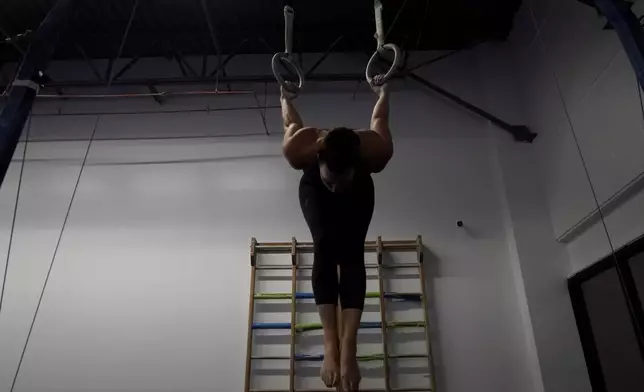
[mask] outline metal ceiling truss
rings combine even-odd
[[[101,81],[102,77],[100,73],[94,64],[92,60],[88,57],[86,53],[80,44],[75,44],[76,48],[92,71],[97,81]]]
[[[344,37],[344,35],[340,35],[330,46],[327,50],[314,64],[309,70],[305,72],[305,78],[309,78],[313,73],[328,57],[332,52],[332,51],[336,46]]]
[[[201,5],[209,32],[212,45],[214,49],[217,56],[218,64],[217,68],[223,72],[225,71],[225,67],[222,66],[222,57],[219,42],[216,35],[215,30],[206,1],[207,0],[201,0]]]
[[[60,92],[67,87],[110,87],[114,85],[123,86],[147,86],[157,102],[161,105],[166,97],[160,96],[156,86],[163,85],[190,84],[206,84],[221,83],[275,83],[274,75],[227,76],[226,66],[252,40],[246,37],[224,58],[213,22],[206,1],[201,0],[205,22],[208,27],[210,43],[218,60],[213,69],[208,73],[208,53],[203,54],[201,69],[199,73],[189,64],[173,42],[168,51],[168,59],[176,61],[182,77],[169,78],[126,79],[124,77],[145,54],[135,56],[116,72],[114,68],[121,58],[136,15],[140,0],[135,0],[119,46],[114,58],[110,59],[104,77],[79,44],[74,44],[97,80],[48,81],[45,77],[34,74],[35,70],[44,70],[53,52],[63,28],[62,24],[72,13],[73,7],[68,6],[75,0],[59,0],[36,33],[31,46],[25,54],[17,79],[33,83],[43,84]],[[4,125],[0,122],[0,182],[3,177],[17,141],[16,130],[22,130],[32,106],[33,98],[24,98],[29,87],[19,87],[14,84],[2,114]],[[413,71],[449,57],[460,51],[455,51],[409,68],[406,61],[394,78],[408,78],[416,82],[489,121],[498,127],[512,134],[517,141],[531,143],[537,135],[524,126],[512,125],[441,87],[417,75]],[[313,64],[306,72],[306,79],[312,81],[364,81],[364,73],[325,74],[317,73],[318,69],[344,40],[351,39],[345,33],[335,38],[326,51]],[[261,37],[253,38],[274,54],[275,50]],[[6,41],[20,52],[25,52],[14,40]],[[396,15],[396,20],[405,6],[405,1]],[[298,59],[302,63],[303,56],[301,52]],[[157,42],[153,42],[149,47],[153,47]],[[6,37],[5,42],[9,36],[0,31]],[[53,38],[45,38],[49,34]]]
[[[123,37],[116,59],[112,62],[110,62],[108,82],[107,85],[108,89],[111,85],[114,77],[113,73],[113,69],[112,65],[117,62],[118,62],[120,58],[133,22],[140,0],[135,0],[132,9],[130,17],[124,33]]]
[[[407,69],[407,72],[411,72],[415,70],[443,60],[467,50],[471,49],[483,43],[485,41],[478,41],[461,49],[455,50],[449,52],[428,60],[422,62],[412,67]]]
[[[27,33],[18,35],[19,36],[14,37],[10,36],[1,26],[0,29],[0,38],[3,38],[0,42],[8,44],[18,51],[20,54],[24,56],[25,52],[25,50],[17,44],[18,39],[23,37],[24,36],[28,35]],[[31,31],[27,32],[31,33]]]
[[[60,81],[51,81],[46,87],[61,89],[72,87],[92,87],[129,86],[144,85],[157,91],[154,86],[163,85],[198,84],[263,83],[272,83],[276,81],[273,75],[258,75],[228,76],[225,71],[229,62],[234,59],[249,40],[245,38],[237,46],[235,51],[230,53],[225,58],[215,51],[218,60],[214,69],[208,72],[207,67],[207,60],[202,60],[202,69],[199,74],[183,56],[180,51],[173,49],[173,60],[177,62],[181,77],[165,78],[136,78],[130,79],[124,78],[143,56],[137,56],[131,59],[117,72],[113,72],[113,65],[119,59],[119,55],[110,61],[106,74],[106,78],[99,79],[100,73],[88,58],[85,62],[98,80]],[[441,87],[412,72],[412,71],[428,66],[465,50],[465,49],[450,52],[414,66],[401,69],[395,77],[398,79],[407,78],[416,82],[489,121],[500,128],[512,134],[517,141],[531,143],[537,135],[522,125],[512,125]],[[306,72],[306,80],[315,81],[359,81],[365,78],[363,73],[321,74],[315,72],[329,57],[340,42],[348,38],[344,35],[339,35],[329,46],[326,52],[321,55]],[[127,27],[120,48],[124,47],[128,29]],[[256,37],[257,41],[263,44],[268,45],[261,37]],[[154,97],[159,104],[164,102]],[[151,43],[148,47],[155,45],[156,41]],[[205,69],[208,76],[203,77]],[[467,48],[475,47],[477,43]],[[207,59],[208,54],[203,55]]]

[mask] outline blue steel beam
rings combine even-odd
[[[44,77],[44,73],[51,59],[63,33],[69,17],[73,14],[74,4],[79,0],[59,0],[52,8],[41,24],[38,30],[34,35],[32,43],[25,55],[14,83],[8,95],[6,103],[0,115],[0,186],[3,181],[21,135],[22,131],[30,113],[37,93],[38,85],[42,84]]]

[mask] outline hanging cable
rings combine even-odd
[[[267,126],[267,121],[266,116],[259,99],[257,95],[258,94],[253,95],[257,105],[258,111],[261,117],[262,121],[265,131],[266,135],[270,135],[270,133]]]
[[[32,119],[31,115],[28,120],[27,126],[25,143],[22,158],[19,175],[15,200],[9,237],[6,260],[5,261],[5,267],[3,275],[2,286],[0,289],[0,315],[1,317],[3,305],[10,260],[14,237],[17,213],[18,209],[21,189],[24,170],[26,159],[28,142],[30,134]]]
[[[422,19],[420,26],[420,29],[416,44],[416,48],[420,47],[421,40],[423,33],[423,31],[425,24],[429,8],[430,2],[430,0],[426,0],[425,6]]]
[[[72,194],[68,206],[63,222],[50,263],[41,291],[39,298],[25,342],[12,383],[10,390],[10,392],[13,392],[18,378],[25,355],[42,302],[56,258],[62,239],[77,192],[90,150],[93,141],[99,124],[100,116],[98,116],[95,122],[94,126],[81,166]]]
[[[384,36],[385,41],[389,36],[394,27],[396,22],[404,9],[408,1],[409,0],[405,0],[402,5],[399,9],[397,13],[392,22],[392,23]]]
[[[638,97],[639,101],[640,109],[642,116],[642,121],[644,124],[644,106],[642,98],[642,93],[638,83],[637,89],[638,93]]]
[[[638,318],[633,301],[626,292],[627,283],[624,274],[617,257],[610,233],[606,223],[604,212],[601,205],[588,167],[581,148],[578,137],[569,112],[565,104],[560,86],[555,74],[552,75],[556,86],[560,101],[563,107],[576,147],[578,154],[579,154],[586,178],[588,182],[596,208],[602,224],[603,230],[606,236],[612,257],[613,257],[615,269],[623,291],[626,304],[630,314],[634,321]],[[636,337],[640,349],[644,349],[644,337],[643,332],[637,322],[633,322],[633,326],[636,331]],[[638,82],[638,92],[640,89]]]

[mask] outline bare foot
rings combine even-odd
[[[345,392],[355,392],[359,391],[359,386],[361,379],[360,369],[358,363],[356,356],[356,349],[355,344],[349,344],[347,345],[343,345],[341,352],[341,374],[342,386]]]
[[[325,385],[329,388],[334,387],[338,384],[340,380],[339,361],[339,356],[337,343],[329,348],[325,347],[325,353],[323,362],[320,373],[321,378]]]

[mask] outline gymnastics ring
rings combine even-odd
[[[272,67],[273,73],[279,85],[289,92],[296,95],[298,94],[304,83],[304,77],[303,73],[300,69],[295,63],[290,55],[286,53],[282,52],[274,55],[272,59]],[[279,62],[285,63],[295,70],[299,81],[296,84],[292,83],[287,83],[283,76],[279,73]]]
[[[387,82],[393,75],[397,70],[399,65],[402,58],[402,53],[400,49],[394,44],[385,44],[374,53],[368,62],[365,75],[368,83],[373,86],[373,80],[374,76],[370,75],[370,71],[372,68],[377,58],[386,50],[390,50],[394,52],[394,60],[390,69],[384,76],[379,84],[381,85]]]
[[[303,73],[295,63],[292,58],[293,30],[295,15],[294,9],[287,4],[284,8],[285,32],[285,52],[275,54],[272,59],[272,69],[275,77],[280,86],[292,94],[297,96],[304,83],[304,77]],[[281,62],[291,66],[295,71],[299,80],[297,84],[287,83],[283,76],[279,73],[279,63]]]

